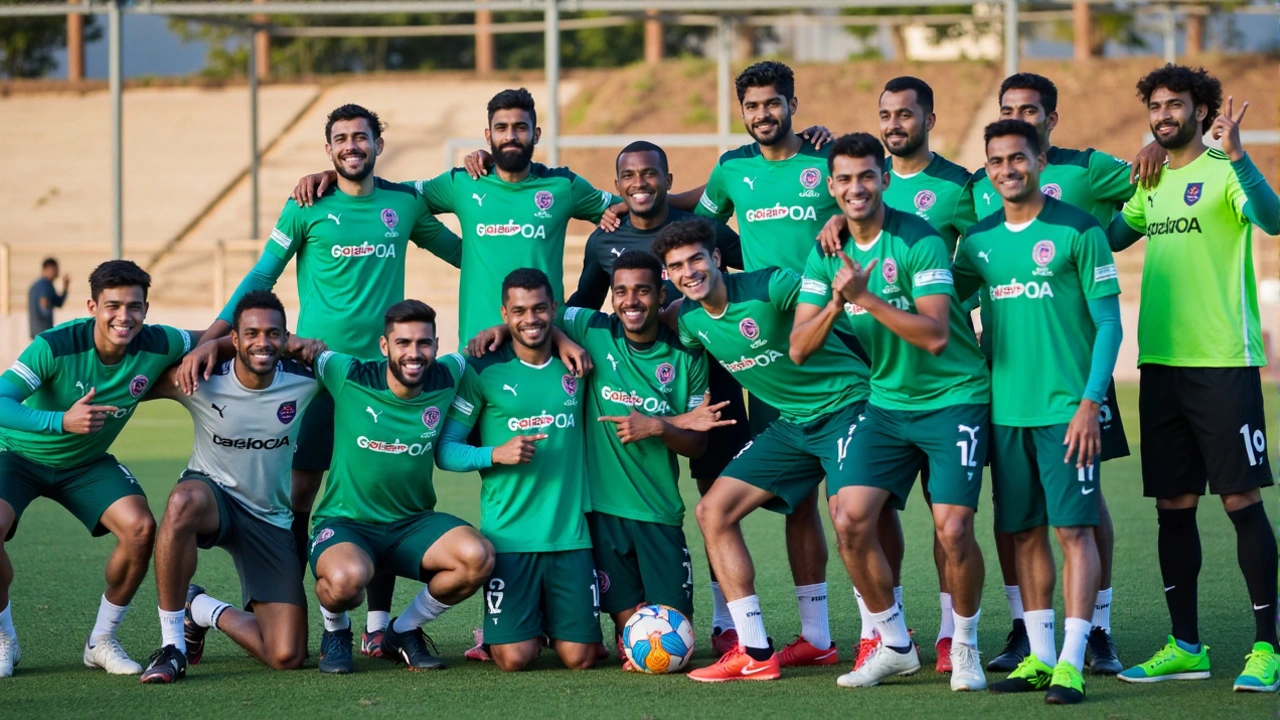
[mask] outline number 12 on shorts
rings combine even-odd
[[[1251,430],[1249,424],[1244,424],[1238,432],[1242,435],[1248,460],[1250,467],[1265,463],[1266,442],[1264,432],[1260,429]]]

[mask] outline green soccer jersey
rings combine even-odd
[[[1104,231],[1089,213],[1048,197],[1043,208],[1029,225],[1010,228],[1001,209],[972,228],[957,252],[953,270],[960,293],[984,285],[983,305],[989,305],[990,329],[994,337],[992,379],[992,422],[1002,426],[1037,427],[1071,422],[1083,396],[1092,360],[1095,327],[1087,302],[1120,293],[1116,267]]]
[[[1138,336],[1139,362],[1184,367],[1257,367],[1266,365],[1262,336],[1252,253],[1252,227],[1243,212],[1246,196],[1226,154],[1211,148],[1187,165],[1177,169],[1165,168],[1155,189],[1140,189],[1123,208],[1124,221],[1133,229],[1148,236],[1142,278]]]
[[[362,196],[350,196],[334,188],[310,207],[300,207],[291,198],[285,205],[264,250],[285,264],[296,255],[300,308],[296,332],[301,337],[321,338],[330,349],[364,358],[380,358],[378,339],[383,333],[382,316],[390,306],[404,299],[405,255],[408,240],[456,266],[461,256],[458,238],[433,217],[423,197],[410,186],[377,179],[372,193]],[[235,299],[221,312],[220,319],[231,322]]]
[[[850,238],[844,245],[844,253],[865,267],[874,260],[876,264],[869,281],[869,290],[899,310],[915,312],[915,299],[930,295],[950,295],[950,339],[943,354],[936,357],[900,338],[859,306],[846,302],[844,311],[851,330],[871,358],[871,404],[890,410],[927,410],[962,404],[984,404],[990,401],[990,382],[985,362],[956,298],[949,255],[939,233],[922,219],[886,207],[881,235],[869,246],[861,247]],[[832,298],[831,285],[843,262],[839,257],[828,257],[816,246],[809,257],[799,301],[822,307]]]
[[[572,340],[587,349],[595,365],[587,381],[586,422],[587,474],[592,510],[628,519],[679,526],[683,523],[684,507],[678,487],[680,472],[676,455],[657,436],[625,445],[618,439],[615,423],[595,420],[602,416],[626,416],[633,410],[649,416],[671,417],[700,406],[708,387],[706,355],[686,348],[672,331],[660,323],[658,340],[645,349],[631,345],[617,316],[573,306],[563,312],[562,328]]]
[[[736,213],[745,269],[749,272],[775,266],[800,272],[825,222],[840,211],[827,189],[827,150],[818,150],[806,140],[797,154],[785,160],[769,161],[761,155],[758,142],[722,154],[708,181],[695,213],[725,222]]]
[[[1122,205],[1134,195],[1136,186],[1129,183],[1131,167],[1128,162],[1092,148],[1081,151],[1050,146],[1046,154],[1047,165],[1040,175],[1042,193],[1090,213],[1105,228]],[[977,219],[984,219],[1002,209],[1002,200],[983,168],[974,173],[973,193]]]
[[[571,218],[597,223],[607,208],[622,200],[607,192],[595,189],[589,182],[565,168],[550,168],[534,162],[527,177],[519,183],[506,182],[493,173],[473,179],[459,167],[416,185],[434,212],[456,214],[462,229],[462,266],[460,284],[460,346],[482,330],[501,322],[498,291],[507,275],[517,268],[536,268],[546,273],[552,285],[553,299],[563,301],[563,262],[566,231]]]
[[[362,361],[348,355],[326,350],[316,362],[317,376],[334,399],[334,432],[332,461],[325,488],[312,514],[316,521],[338,518],[368,523],[391,523],[434,509],[437,499],[433,483],[435,445],[439,442],[444,417],[453,401],[467,363],[460,355],[449,354],[439,358],[428,368],[421,393],[411,400],[400,399],[389,389],[386,378],[387,361]]]
[[[517,465],[495,465],[481,471],[481,530],[499,553],[558,552],[592,547],[584,514],[591,509],[585,471],[583,404],[578,381],[555,355],[539,367],[520,361],[509,344],[478,359],[468,359],[468,368],[448,416],[469,428],[479,426],[481,446],[500,446],[516,435],[547,434],[547,438],[538,443],[531,462]]]
[[[723,275],[728,294],[728,304],[721,316],[713,316],[699,303],[685,300],[680,309],[678,325],[681,340],[687,347],[703,347],[751,394],[778,411],[784,419],[805,424],[869,397],[867,364],[833,333],[805,364],[797,366],[789,357],[790,339],[797,301],[801,294],[801,276],[791,269],[767,268],[759,271]]]
[[[921,171],[906,177],[894,171],[892,155],[886,159],[886,171],[891,173],[890,181],[883,194],[883,201],[888,206],[905,213],[912,213],[928,222],[942,236],[950,256],[954,256],[958,239],[977,221],[973,199],[973,176],[969,171],[934,152],[931,162]]]
[[[161,373],[190,350],[192,339],[186,331],[162,325],[144,325],[127,347],[124,358],[114,365],[104,365],[97,354],[94,342],[95,319],[91,317],[69,321],[38,335],[2,376],[26,395],[24,405],[40,411],[65,412],[92,388],[96,389],[92,404],[119,408],[108,416],[102,429],[88,434],[44,434],[0,428],[0,448],[15,452],[32,461],[56,468],[74,467],[96,460],[106,453],[133,413],[139,401]]]

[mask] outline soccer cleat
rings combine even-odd
[[[349,674],[354,672],[354,664],[352,655],[353,633],[349,627],[338,631],[331,631],[325,630],[322,635],[320,646],[320,657],[318,668],[320,672],[328,674]]]
[[[951,655],[952,639],[948,637],[937,641],[935,646],[936,656],[935,672],[939,674],[951,673],[953,668],[950,655]]]
[[[148,667],[141,673],[140,682],[144,684],[170,684],[185,677],[188,664],[186,656],[173,645],[165,645],[150,656]]]
[[[713,651],[717,656],[722,657],[731,652],[739,646],[738,634],[734,628],[730,628],[726,630],[713,630],[713,634],[711,640]]]
[[[623,671],[628,672],[635,672],[639,673],[643,671],[635,667],[626,653],[621,634],[615,635],[617,653],[620,660]]]
[[[880,644],[880,639],[878,634],[873,634],[873,638],[865,638],[861,639],[857,648],[854,665],[852,669],[855,671],[859,670]]]
[[[432,640],[418,627],[403,633],[395,632],[394,619],[383,634],[381,649],[384,657],[404,662],[408,669],[416,671],[441,669],[445,667],[444,662],[432,653],[439,653]]]
[[[987,689],[987,683],[980,660],[980,653],[976,647],[962,643],[953,642],[951,649],[951,661],[953,668],[950,681],[951,690],[955,692],[978,691]]]
[[[362,635],[360,654],[367,657],[374,658],[381,658],[394,659],[384,655],[383,651],[383,647],[386,630],[380,630],[372,632],[365,630]]]
[[[758,681],[779,679],[781,666],[778,654],[774,653],[766,661],[756,661],[741,648],[736,648],[725,655],[713,665],[689,672],[689,678],[695,681],[712,683],[734,681]]]
[[[473,635],[475,646],[465,651],[463,656],[466,660],[482,662],[490,662],[491,658],[488,653],[483,638],[483,632],[482,628],[473,628]]]
[[[1053,679],[1054,669],[1043,662],[1033,655],[1028,655],[1006,679],[990,684],[989,691],[996,694],[1004,694],[1021,693],[1046,690]]]
[[[1113,639],[1103,628],[1094,626],[1089,634],[1087,648],[1090,656],[1088,662],[1091,673],[1095,675],[1116,675],[1123,671],[1123,666],[1119,660]]]
[[[130,658],[124,650],[115,636],[109,636],[99,639],[96,645],[90,645],[90,639],[86,641],[83,654],[83,661],[85,666],[92,669],[102,669],[112,675],[136,675],[142,672],[142,667]]]
[[[1054,666],[1051,683],[1045,695],[1045,704],[1064,705],[1080,704],[1085,698],[1084,682],[1082,673],[1069,662],[1060,661]]]
[[[878,641],[859,667],[837,678],[837,685],[841,687],[872,687],[891,677],[912,675],[920,669],[919,655],[914,645],[909,645],[907,652],[902,653],[887,647]]]
[[[1264,642],[1258,642],[1254,644],[1252,652],[1246,656],[1246,664],[1244,669],[1234,682],[1233,690],[1239,692],[1274,692],[1280,689],[1280,656],[1277,656],[1271,644]]]
[[[1208,646],[1202,644],[1199,653],[1191,653],[1179,647],[1171,634],[1167,639],[1167,644],[1148,661],[1124,671],[1117,676],[1119,680],[1132,683],[1151,683],[1172,680],[1201,680],[1210,678],[1210,662],[1207,654]]]
[[[20,660],[20,652],[17,638],[0,634],[0,678],[11,677]]]
[[[1014,620],[1012,629],[1007,636],[1006,644],[1001,653],[987,663],[986,670],[994,672],[1012,672],[1030,653],[1029,639],[1024,620]]]
[[[186,659],[190,665],[198,665],[202,658],[208,628],[202,627],[195,623],[191,608],[192,603],[196,597],[205,593],[205,589],[199,585],[191,584],[188,589],[183,626],[184,638],[187,646]]]
[[[823,666],[837,664],[839,660],[837,647],[833,642],[828,649],[819,649],[807,641],[801,636],[797,636],[796,640],[786,646],[778,655],[781,667]]]

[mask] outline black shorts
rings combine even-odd
[[[1127,457],[1131,455],[1117,397],[1114,377],[1110,382],[1100,410],[1101,444],[1100,461],[1104,462],[1113,459]]]
[[[1144,496],[1164,499],[1188,494],[1203,495],[1207,486],[1210,493],[1218,495],[1243,492],[1273,485],[1266,445],[1265,415],[1260,368],[1186,368],[1147,364],[1141,366],[1139,417],[1141,428],[1141,455]]]
[[[724,469],[738,452],[752,439],[742,388],[729,372],[709,357],[708,385],[713,403],[727,401],[731,404],[720,411],[722,419],[735,419],[737,424],[716,428],[708,433],[706,451],[701,457],[690,460],[690,474],[695,479],[713,480],[721,475]]]

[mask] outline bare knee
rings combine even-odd
[[[703,533],[713,532],[722,528],[724,516],[723,509],[715,506],[714,502],[709,502],[705,497],[700,499],[695,508],[695,516],[699,526]]]
[[[1095,526],[1078,526],[1076,527],[1066,527],[1056,528],[1055,532],[1060,543],[1064,548],[1069,547],[1080,547],[1094,540]]]
[[[274,670],[295,670],[302,667],[305,659],[305,651],[297,647],[279,647],[271,650],[266,659],[268,665]]]
[[[834,516],[833,523],[840,543],[846,547],[861,544],[875,532],[876,522],[875,518],[857,510],[843,508]]]
[[[972,518],[972,514],[950,513],[935,522],[935,535],[948,555],[964,553],[974,541]]]
[[[353,568],[340,567],[336,568],[328,568],[317,581],[317,594],[324,605],[330,609],[355,607],[363,602],[364,587],[367,582],[362,573]]]
[[[562,650],[558,653],[562,662],[567,669],[574,670],[586,670],[595,666],[597,657],[597,648],[593,645],[589,645],[585,646],[575,645],[572,650]]]
[[[492,573],[495,562],[495,551],[491,543],[477,533],[475,537],[460,545],[457,550],[457,555],[460,567],[466,574],[467,583],[475,588],[479,588]]]
[[[537,649],[529,649],[528,644],[523,643],[505,647],[490,646],[490,654],[496,666],[504,672],[519,672],[527,669],[537,657]]]
[[[201,494],[196,490],[185,487],[182,483],[170,494],[163,518],[166,524],[171,524],[178,528],[186,529],[197,525],[201,514],[204,509]]]
[[[143,552],[149,553],[154,544],[156,529],[156,522],[149,512],[138,512],[131,515],[118,525],[117,538],[121,545]]]

